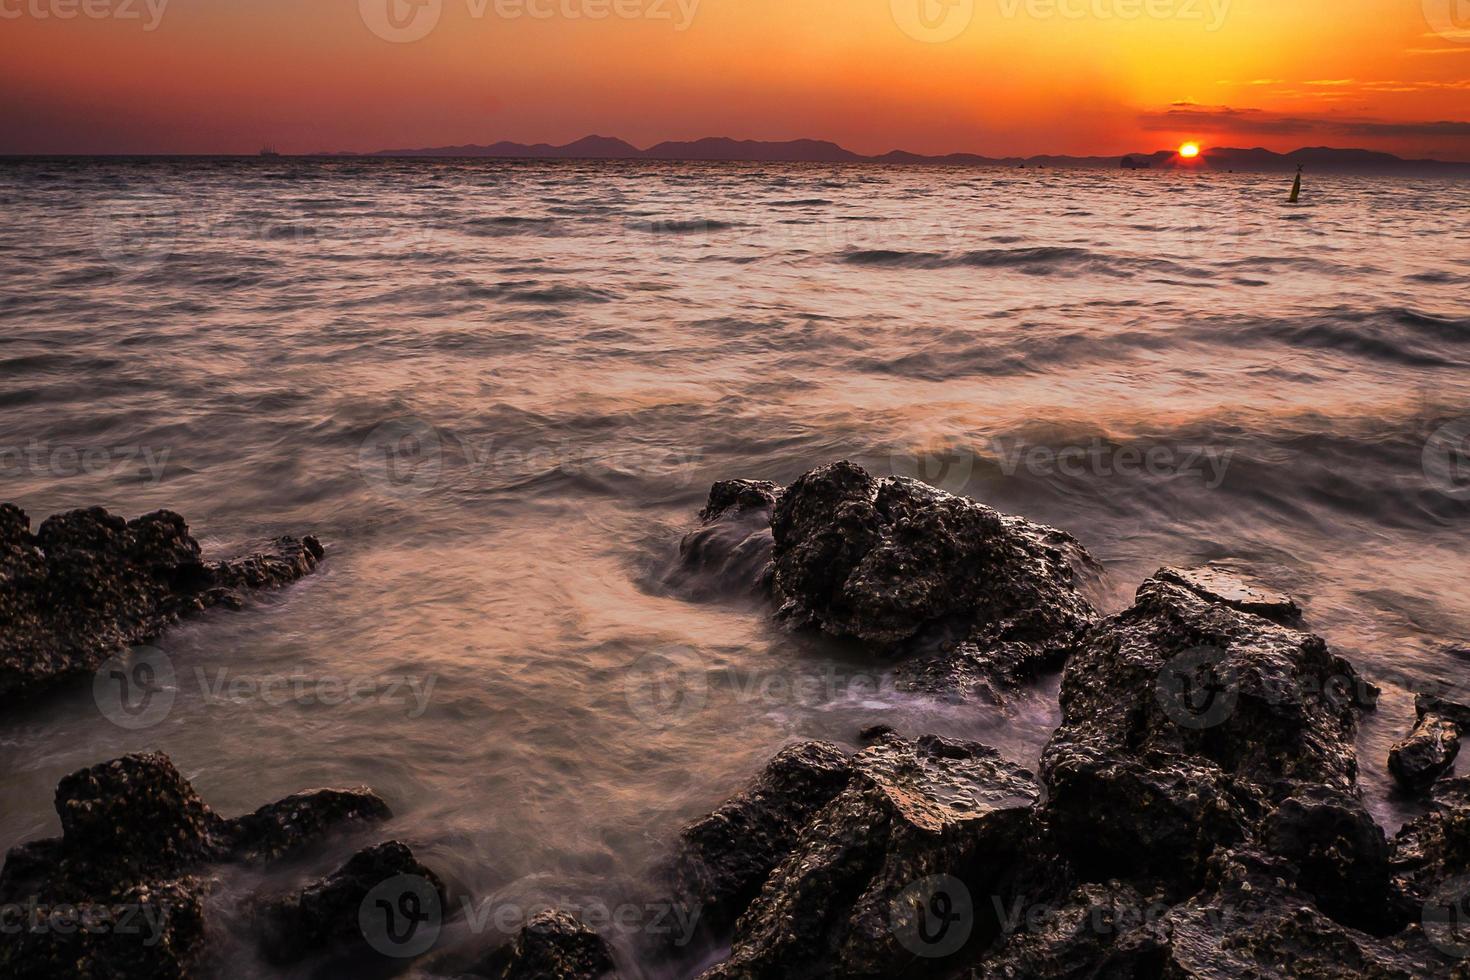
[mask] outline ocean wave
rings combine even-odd
[[[872,267],[920,270],[963,268],[1015,269],[1025,274],[1040,275],[1089,272],[1110,277],[1127,278],[1140,271],[1168,272],[1202,277],[1208,275],[1164,259],[1109,255],[1083,248],[1067,246],[1035,246],[1031,247],[972,250],[961,252],[923,252],[885,249],[850,249],[840,254],[841,261],[849,264]]]
[[[557,227],[554,219],[538,217],[502,215],[499,216],[470,218],[460,226],[469,234],[482,237],[506,237],[529,233],[549,233]]]
[[[1249,341],[1281,343],[1293,347],[1345,354],[1361,358],[1410,367],[1447,367],[1467,364],[1467,353],[1463,348],[1470,344],[1470,318],[1440,317],[1405,308],[1385,308],[1365,311],[1339,310],[1312,316],[1226,321],[1203,325],[1192,332],[1197,338],[1234,342]]]
[[[635,223],[629,226],[634,230],[646,231],[655,234],[697,234],[730,229],[736,227],[737,223],[723,220],[705,219],[670,219]]]

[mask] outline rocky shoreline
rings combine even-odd
[[[33,534],[28,516],[12,504],[0,504],[0,703],[27,696],[67,678],[92,674],[107,658],[131,646],[151,642],[182,617],[216,606],[239,609],[249,592],[280,587],[312,573],[325,554],[315,536],[277,538],[267,551],[219,561],[205,561],[182,516],[163,510],[129,521],[97,507],[48,517]]]
[[[1293,599],[1213,569],[1162,569],[1140,586],[1130,607],[1106,617],[1085,596],[1098,564],[1073,536],[901,478],[879,479],[844,461],[812,471],[788,487],[746,480],[716,484],[669,587],[689,598],[713,597],[723,587],[770,598],[772,616],[789,629],[818,631],[866,650],[907,688],[995,712],[1040,675],[1061,670],[1061,720],[1033,772],[980,743],[872,728],[856,753],[825,741],[787,745],[746,788],[680,834],[662,872],[670,894],[697,912],[705,947],[720,950],[704,980],[799,978],[1470,978],[1470,780],[1449,777],[1470,712],[1434,691],[1419,697],[1417,725],[1382,763],[1429,808],[1390,839],[1363,805],[1355,738],[1378,690],[1311,631]],[[0,934],[0,974],[199,977],[216,972],[204,899],[222,865],[265,865],[344,833],[365,833],[389,816],[388,804],[366,788],[307,791],[232,821],[215,815],[161,753],[95,765],[63,779],[55,795],[63,836],[12,848],[0,873],[0,906],[141,910],[159,921],[162,941],[147,945],[116,932],[30,928]],[[283,539],[272,554],[205,564],[178,516],[160,513],[128,524],[97,510],[52,518],[33,536],[20,512],[0,506],[5,548],[0,604],[7,695],[30,693],[50,677],[88,671],[119,646],[153,636],[181,613],[221,603],[232,590],[282,584],[310,571],[323,554],[315,539]],[[400,840],[364,847],[339,869],[287,894],[256,895],[247,917],[268,962],[343,971],[518,979],[590,980],[618,975],[611,951],[597,932],[561,911],[536,916],[508,941],[469,957],[402,940],[393,916],[450,919],[447,885]]]

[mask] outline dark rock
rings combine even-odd
[[[972,974],[975,980],[1001,978],[1008,980],[1072,980],[1079,977],[1122,978],[1162,976],[1155,964],[1166,956],[1167,939],[1155,926],[1172,907],[1156,896],[1147,896],[1128,884],[1117,881],[1082,885],[1056,902],[1030,900],[1024,893],[1003,909],[1002,936]]]
[[[1422,792],[1454,767],[1460,748],[1461,727],[1456,723],[1436,714],[1421,714],[1409,736],[1391,746],[1388,758],[1388,768],[1399,784],[1411,792]]]
[[[845,787],[852,773],[846,755],[831,743],[809,742],[791,746],[776,755],[752,786],[682,832],[674,870],[677,893],[701,912],[700,925],[725,933],[754,898],[773,869],[790,853],[809,820]]]
[[[615,966],[604,941],[594,932],[565,912],[550,910],[534,916],[512,941],[491,952],[470,971],[471,975],[496,980],[616,980]]]
[[[738,922],[729,959],[706,974],[707,978],[882,977],[948,973],[999,931],[983,904],[1013,872],[1036,790],[1030,773],[1009,763],[987,746],[927,736],[913,742],[891,737],[851,758],[853,776],[847,787],[810,819],[792,851],[776,868]],[[937,935],[926,931],[931,910],[940,916]]]
[[[880,480],[850,462],[839,462],[808,473],[787,489],[738,481],[717,484],[701,516],[706,524],[683,542],[684,564],[702,567],[740,568],[745,579],[768,580],[756,572],[769,566],[768,584],[783,621],[866,643],[888,656],[909,659],[899,670],[901,688],[939,693],[977,695],[1001,702],[1011,688],[1062,662],[1096,614],[1077,588],[1077,569],[1096,565],[1074,538],[1060,531],[1008,516],[901,476]]]
[[[1083,744],[1062,744],[1054,740],[1043,762],[1043,773],[1050,797],[1043,816],[1058,851],[1070,859],[1084,880],[1099,881],[1115,877],[1171,880],[1180,892],[1188,892],[1203,873],[1204,862],[1217,847],[1241,843],[1249,837],[1250,829],[1265,813],[1265,803],[1248,785],[1225,774],[1216,764],[1165,751],[1147,751],[1133,758]]]
[[[392,816],[387,804],[367,787],[352,789],[321,789],[305,791],[264,806],[231,822],[228,834],[231,857],[238,860],[272,860],[289,854],[343,825],[383,822]]]
[[[684,537],[680,545],[678,563],[665,577],[664,585],[688,598],[703,599],[739,592],[758,595],[768,589],[773,544],[771,530],[772,512],[782,491],[773,483],[736,480],[714,484],[705,508],[700,512],[701,526]]]
[[[1193,569],[1164,568],[1158,571],[1153,578],[1183,586],[1202,598],[1287,625],[1293,625],[1301,619],[1301,609],[1288,594],[1276,592],[1247,581],[1238,574],[1217,568],[1207,566]]]
[[[54,802],[62,827],[62,840],[72,860],[125,871],[171,873],[192,864],[222,856],[219,839],[226,822],[209,808],[163,753],[128,756],[70,774],[59,782]]]
[[[1067,647],[1092,619],[1093,609],[1076,589],[1073,562],[1085,554],[1074,539],[1062,532],[1003,515],[987,507],[902,477],[877,480],[852,463],[839,462],[804,475],[779,499],[774,514],[776,596],[789,617],[816,622],[826,632],[887,647],[912,641],[939,624],[953,626],[956,636],[984,646],[1009,640]]]
[[[277,587],[308,574],[323,556],[322,546],[313,538],[279,538],[267,552],[221,562],[206,562],[181,516],[162,510],[129,522],[98,507],[49,517],[32,536],[25,514],[9,504],[0,513],[0,699],[21,695],[68,676],[93,672],[106,658],[128,646],[153,640],[182,615],[214,605],[238,605],[237,589]]]
[[[1385,835],[1360,802],[1332,793],[1321,793],[1308,789],[1282,803],[1263,823],[1262,841],[1269,852],[1291,861],[1297,888],[1313,897],[1318,907],[1332,919],[1375,935],[1386,935],[1408,924],[1394,907],[1390,889],[1389,845]]]
[[[1382,940],[1334,921],[1315,909],[1310,898],[1289,885],[1290,868],[1251,854],[1223,853],[1212,860],[1208,886],[1199,894],[1173,907],[1119,882],[1083,887],[1058,908],[1035,917],[1038,928],[1020,927],[983,958],[973,977],[1048,980],[1079,977],[1241,978],[1280,977],[1343,980],[1359,977],[1399,980],[1448,975],[1451,963],[1417,932]]]
[[[1422,792],[1453,768],[1460,749],[1460,737],[1470,725],[1470,709],[1436,694],[1421,694],[1416,696],[1416,725],[1408,736],[1391,747],[1388,759],[1389,770],[1401,786],[1412,792]]]
[[[203,901],[212,865],[298,848],[348,824],[386,816],[386,806],[366,791],[326,791],[294,797],[236,821],[222,818],[207,806],[164,754],[152,753],[125,757],[73,773],[59,782],[55,801],[64,836],[16,846],[9,853],[0,874],[0,902],[47,909],[87,910],[91,916],[128,914],[137,929],[32,930],[0,933],[0,975],[25,977],[58,975],[175,977],[192,976],[205,940]]]
[[[262,902],[255,910],[262,951],[274,964],[289,964],[323,952],[340,956],[387,955],[389,951],[374,948],[361,923],[364,904],[375,889],[404,875],[423,883],[424,897],[435,908],[414,910],[414,915],[427,915],[435,928],[440,924],[446,891],[437,875],[418,861],[406,844],[394,840],[366,848],[354,854],[342,868],[291,894]]]
[[[1318,788],[1355,802],[1357,767],[1354,744],[1359,708],[1353,696],[1360,682],[1354,670],[1317,638],[1207,599],[1179,585],[1155,579],[1143,584],[1133,607],[1100,624],[1066,666],[1060,696],[1064,720],[1043,754],[1042,773],[1049,797],[1043,813],[1057,844],[1090,881],[1154,874],[1187,890],[1197,884],[1211,850],[1255,839],[1261,818],[1304,788]]]
[[[898,734],[894,728],[885,724],[876,724],[862,729],[859,733],[859,741],[866,745],[871,744],[889,736]]]
[[[271,588],[298,580],[313,571],[324,555],[324,548],[314,536],[309,535],[303,538],[281,537],[273,540],[271,550],[211,564],[212,586],[235,589],[241,588],[258,589]]]
[[[1227,855],[1214,862],[1211,890],[1173,909],[1164,920],[1167,931],[1167,956],[1158,975],[1188,977],[1306,977],[1347,980],[1363,977],[1403,980],[1447,973],[1448,962],[1426,943],[1406,937],[1399,943],[1381,941],[1331,920],[1315,909],[1308,898],[1288,885],[1286,870],[1242,855]]]
[[[729,480],[716,483],[711,489],[706,506],[699,515],[702,522],[711,522],[732,512],[737,513],[772,511],[784,491],[780,486],[767,481]]]
[[[1404,826],[1391,843],[1391,864],[1395,882],[1404,896],[1407,908],[1416,914],[1434,900],[1437,894],[1448,888],[1470,894],[1470,828],[1470,779],[1461,777],[1442,781],[1435,785],[1429,811]],[[1469,902],[1461,908],[1470,908]]]
[[[1420,718],[1430,715],[1436,715],[1457,724],[1462,731],[1470,730],[1470,708],[1439,695],[1426,693],[1416,695],[1416,713]]]
[[[1432,809],[1389,843],[1360,800],[1355,742],[1360,715],[1375,706],[1378,692],[1319,637],[1301,630],[1297,603],[1218,569],[1162,570],[1140,588],[1132,607],[1099,623],[1075,587],[1087,559],[1072,539],[904,479],[877,480],[848,462],[811,472],[786,490],[718,487],[705,518],[772,509],[772,591],[784,620],[862,642],[897,658],[906,684],[936,691],[953,684],[1003,700],[1009,687],[1065,658],[1060,697],[1063,719],[1042,757],[1042,794],[1026,774],[983,746],[931,737],[909,742],[882,725],[860,733],[870,747],[845,761],[832,746],[818,750],[827,801],[799,813],[789,791],[761,794],[771,772],[686,839],[686,890],[718,908],[720,926],[735,918],[729,956],[705,980],[924,977],[1089,978],[1442,977],[1470,978],[1470,946],[1452,930],[1470,906],[1470,780],[1441,780]],[[1458,731],[1470,711],[1426,694],[1418,709]],[[929,933],[963,919],[964,932],[940,950]]]

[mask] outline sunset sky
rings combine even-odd
[[[0,0],[0,153],[254,152],[265,142],[291,153],[521,140],[563,143],[594,132],[640,144],[713,135],[766,139],[823,138],[869,154],[899,148],[922,152],[1117,154],[1176,146],[1183,141],[1289,150],[1306,145],[1363,146],[1414,156],[1470,160],[1470,0]]]

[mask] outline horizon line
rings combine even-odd
[[[1169,163],[1183,160],[1177,148],[1105,153],[1038,153],[995,156],[972,150],[958,150],[939,153],[920,153],[897,147],[880,153],[866,154],[852,150],[833,140],[816,137],[771,139],[707,136],[690,139],[664,139],[642,148],[623,138],[592,133],[563,144],[502,139],[486,143],[466,143],[411,147],[390,147],[367,151],[321,150],[302,152],[277,151],[267,142],[259,152],[0,152],[0,160],[41,159],[108,159],[231,158],[254,159],[285,158],[456,158],[454,151],[486,151],[500,146],[530,151],[564,151],[591,141],[621,144],[640,156],[606,155],[593,152],[584,157],[551,157],[523,154],[465,153],[461,158],[504,159],[569,159],[646,162],[859,163],[932,163],[963,162],[960,157],[981,162],[1026,162],[1045,159],[1079,161],[1151,161]],[[728,144],[775,148],[804,144],[845,155],[845,159],[782,159],[728,156],[716,157],[643,157],[663,147],[695,147],[701,144]],[[1455,167],[1470,167],[1470,160],[1413,157],[1357,146],[1310,145],[1279,152],[1262,146],[1206,145],[1200,142],[1199,162],[1222,153],[1261,154],[1282,159],[1310,151],[1371,155],[1387,161]]]

